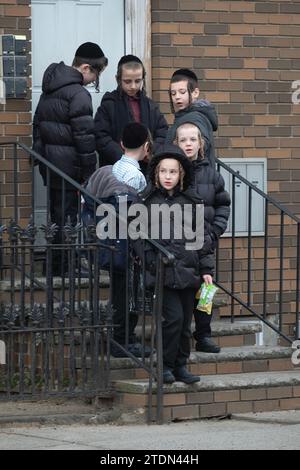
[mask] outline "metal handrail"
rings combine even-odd
[[[232,238],[231,283],[231,291],[217,281],[216,283],[222,291],[231,297],[231,321],[234,321],[234,302],[236,302],[255,316],[291,344],[293,341],[281,331],[282,323],[281,314],[279,317],[279,328],[277,328],[266,319],[266,315],[267,271],[268,271],[266,255],[268,248],[268,226],[269,204],[271,204],[280,211],[280,259],[279,296],[279,305],[281,310],[283,302],[282,298],[283,284],[283,251],[284,229],[284,216],[290,217],[297,225],[297,264],[296,287],[296,325],[295,332],[297,338],[299,335],[299,316],[300,296],[299,294],[300,282],[300,219],[285,207],[273,198],[265,193],[218,158],[216,159],[217,168],[221,167],[232,175],[233,185],[233,198],[235,201],[235,181],[237,179],[246,185],[249,191],[248,216],[248,234],[244,236],[248,237],[248,267],[247,290],[247,304],[238,296],[234,293],[235,273],[234,266],[235,236],[235,204],[233,205],[232,222]],[[265,256],[264,254],[263,299],[263,316],[256,312],[250,305],[251,281],[250,275],[251,269],[251,254],[252,242],[251,235],[252,223],[251,219],[252,215],[252,191],[261,196],[265,202],[265,223],[264,246]]]

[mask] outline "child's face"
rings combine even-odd
[[[185,109],[190,105],[190,100],[188,88],[188,80],[182,80],[182,81],[171,83],[170,90],[171,97],[173,105],[175,112]],[[197,87],[191,94],[191,99],[193,103],[199,96],[199,90]]]
[[[128,96],[135,97],[142,88],[143,86],[143,70],[142,66],[135,68],[126,68],[126,66],[122,66],[121,87],[122,89]]]
[[[186,124],[181,126],[177,130],[177,144],[184,152],[187,157],[191,160],[196,160],[198,157],[198,155],[201,145],[199,133],[199,129],[193,125]]]
[[[158,175],[159,177],[159,182],[162,187],[168,191],[172,191],[176,186],[179,182],[180,178],[179,163],[176,159],[169,158],[161,160],[159,167],[159,171]]]

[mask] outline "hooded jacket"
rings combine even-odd
[[[121,158],[123,151],[120,145],[123,130],[127,124],[134,121],[128,100],[128,96],[118,88],[112,92],[107,92],[103,97],[95,117],[96,140],[97,150],[99,152],[101,166],[113,164]],[[164,143],[167,133],[168,125],[157,104],[147,97],[143,90],[140,94],[141,123],[150,130],[154,143],[154,148]]]
[[[171,211],[170,215],[171,225],[170,235],[169,239],[161,238],[157,241],[175,256],[175,263],[171,266],[166,266],[165,271],[165,275],[164,286],[172,289],[199,288],[202,281],[202,274],[213,274],[214,264],[214,258],[211,245],[212,241],[204,225],[204,246],[199,250],[186,250],[186,243],[191,241],[183,237],[179,239],[175,237],[172,228],[174,225],[174,215]],[[155,170],[157,165],[163,157],[163,155],[158,155],[152,160],[149,169],[149,182],[146,188],[140,195],[144,204],[150,210],[152,205],[161,204],[166,204],[170,206],[178,204],[182,207],[187,204],[192,205],[195,211],[196,204],[203,204],[202,200],[193,188],[187,185],[188,181],[193,180],[193,170],[191,165],[185,167],[186,177],[184,180],[184,187],[182,192],[176,187],[173,195],[169,195],[168,191],[162,188],[157,188],[154,183],[155,179]],[[155,255],[150,246],[146,243],[146,261],[150,274],[148,273],[147,283],[154,286],[153,270],[155,263]],[[138,251],[140,247],[136,245]]]
[[[166,140],[167,143],[171,143],[175,141],[177,128],[181,125],[187,123],[191,123],[197,126],[200,130],[205,142],[204,149],[206,158],[211,166],[215,167],[215,152],[213,131],[216,131],[218,127],[218,120],[214,105],[205,100],[197,100],[184,110],[175,113],[175,117],[174,124],[169,128]]]
[[[92,103],[90,93],[83,87],[83,77],[80,71],[61,62],[52,64],[45,70],[42,86],[42,94],[38,104],[33,123],[33,149],[54,165],[79,183],[84,182],[95,171],[96,161],[94,127]],[[60,187],[61,179],[55,175],[51,174],[50,187]],[[41,164],[40,171],[46,185],[46,168]]]
[[[86,189],[90,194],[99,199],[106,204],[112,205],[118,214],[119,209],[119,197],[126,196],[126,203],[129,205],[137,200],[137,192],[131,187],[117,180],[112,173],[112,165],[107,165],[96,170],[90,178],[86,187]],[[124,271],[127,267],[126,263],[128,248],[127,239],[118,239],[117,237],[112,239],[108,238],[101,240],[102,246],[104,245],[116,248],[117,250],[113,255],[113,262],[114,268],[118,271]],[[92,198],[85,195],[82,213],[82,219],[85,226],[88,226],[94,219],[97,223],[101,221],[101,217],[97,217],[95,212],[97,207]],[[110,252],[106,249],[101,248],[99,252],[99,263],[102,269],[110,269]]]
[[[207,230],[212,239],[214,248],[219,238],[226,230],[230,213],[230,206],[231,202],[229,193],[225,189],[225,183],[223,177],[215,168],[211,167],[206,159],[198,159],[192,162],[194,173],[194,179],[192,186],[203,201],[204,205],[204,214]]]

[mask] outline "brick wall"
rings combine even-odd
[[[27,99],[7,99],[5,104],[0,104],[0,143],[20,141],[31,146],[31,93],[28,89]],[[6,34],[25,35],[28,40],[30,39],[31,15],[30,0],[0,0],[0,34]],[[13,166],[12,153],[11,149],[0,147],[0,177],[1,185],[0,218],[5,219],[13,217],[14,213],[13,209],[14,189],[12,182],[12,170]],[[27,161],[24,160],[19,168],[21,174],[18,192],[18,201],[19,205],[18,214],[21,217],[26,216],[29,211],[24,209],[27,204],[24,193],[28,192],[29,186],[25,184],[30,178]],[[28,84],[30,87],[30,77],[28,77]],[[27,61],[30,62],[30,56]]]
[[[169,106],[168,89],[170,76],[176,68],[186,67],[194,69],[199,79],[202,95],[216,105],[219,118],[219,129],[216,134],[217,155],[221,157],[267,157],[268,193],[284,204],[296,215],[300,216],[300,105],[292,105],[292,82],[300,79],[300,1],[273,1],[152,0],[152,32],[153,98],[160,103],[162,111],[168,115],[169,124],[173,121]],[[287,220],[284,235],[284,258],[281,266],[279,261],[280,247],[279,212],[271,209],[269,219],[271,225],[268,255],[267,312],[276,314],[279,310],[279,288],[283,286],[282,304],[281,309],[285,314],[285,331],[291,333],[291,325],[294,321],[296,280],[297,273],[296,256],[296,225]],[[236,253],[232,255],[231,239],[222,239],[220,256],[221,282],[227,282],[230,290],[232,259],[233,257],[237,293],[247,302],[247,269],[249,261],[248,240],[240,238],[236,240]],[[252,238],[251,257],[251,302],[261,307],[264,276],[264,237]],[[230,314],[230,308],[223,307],[223,314]],[[280,270],[284,275],[280,281]]]
[[[216,104],[219,117],[219,129],[215,136],[219,157],[268,157],[268,191],[283,203],[290,206],[294,213],[300,214],[300,130],[300,105],[292,105],[292,82],[300,79],[300,1],[270,1],[152,0],[152,11],[153,98],[160,102],[162,111],[168,114],[168,121],[172,123],[167,92],[170,77],[175,68],[188,67],[194,69],[200,80],[202,95]]]

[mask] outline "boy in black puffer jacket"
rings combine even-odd
[[[121,157],[123,153],[121,145],[121,139],[123,131],[126,125],[132,122],[137,122],[142,124],[149,129],[153,139],[154,145],[154,152],[159,145],[163,144],[168,131],[168,125],[157,104],[146,95],[144,84],[145,76],[146,72],[142,61],[137,57],[133,55],[125,55],[119,60],[116,78],[118,86],[116,90],[106,93],[103,97],[95,117],[96,139],[97,150],[99,154],[101,166],[116,163]],[[146,158],[145,163],[141,161],[141,168],[144,173],[146,172]]]
[[[175,143],[181,148],[192,163],[195,172],[194,181],[194,188],[199,196],[203,199],[204,205],[204,213],[205,221],[211,240],[211,253],[214,259],[214,248],[216,247],[219,237],[225,232],[230,214],[230,195],[225,189],[224,179],[216,169],[209,165],[208,161],[205,157],[205,143],[200,130],[194,123],[188,122],[177,127]],[[211,329],[210,325],[212,316],[196,310],[194,314],[196,329],[193,335],[196,340],[196,350],[204,352],[219,353],[220,349],[211,339]],[[212,275],[209,274],[203,277],[206,284],[212,284]]]
[[[215,167],[215,152],[213,132],[217,130],[218,126],[218,120],[214,105],[208,101],[203,99],[199,99],[200,93],[198,80],[196,75],[191,69],[178,69],[173,74],[170,81],[169,93],[171,110],[174,114],[174,124],[169,128],[166,140],[169,143],[173,143],[176,133],[176,129],[182,124],[186,122],[192,122],[200,128],[205,144],[205,157],[211,166]]]
[[[163,358],[163,377],[164,383],[172,383],[176,380],[189,384],[199,381],[200,377],[192,375],[185,367],[190,354],[190,326],[193,313],[195,295],[205,275],[212,274],[213,262],[211,251],[211,238],[205,234],[205,228],[197,216],[197,209],[203,208],[202,200],[190,186],[193,179],[193,169],[191,163],[177,146],[169,144],[162,147],[155,155],[149,164],[149,183],[144,191],[140,195],[151,217],[149,226],[152,230],[154,222],[152,217],[163,203],[173,216],[169,219],[163,216],[159,221],[159,233],[158,242],[176,257],[174,264],[165,268],[162,314]],[[178,214],[185,214],[188,207],[191,211],[193,230],[204,230],[204,241],[191,249],[187,248],[186,218],[182,217],[181,221],[182,227],[179,227]],[[146,281],[149,286],[154,285],[154,280],[152,276],[151,261],[152,251],[149,247],[145,255],[147,272]],[[182,228],[180,237],[178,237],[178,228]],[[164,234],[165,229],[170,229]]]
[[[51,163],[79,183],[84,183],[94,171],[96,166],[96,150],[92,103],[90,94],[83,86],[95,82],[97,90],[99,85],[99,77],[107,65],[108,61],[100,47],[96,44],[88,42],[81,45],[77,50],[71,67],[66,65],[62,62],[51,64],[44,73],[42,87],[43,92],[40,98],[35,114],[33,124],[33,149]],[[61,229],[64,225],[69,215],[72,223],[76,225],[78,212],[78,191],[66,182],[64,195],[62,193],[62,179],[51,171],[49,180],[50,194],[50,213],[52,222],[58,225],[59,229],[55,236],[53,243],[60,244],[64,242]],[[62,275],[68,268],[66,259],[62,261],[61,251],[54,249],[52,275]],[[46,167],[40,164],[40,171],[46,186],[48,184]],[[64,196],[64,205],[61,203]]]

